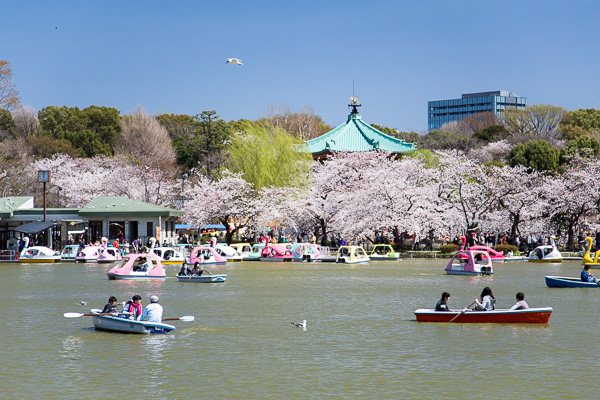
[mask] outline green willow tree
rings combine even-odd
[[[230,124],[236,132],[233,136],[229,148],[229,158],[227,164],[228,169],[234,172],[243,172],[245,180],[253,184],[256,189],[269,186],[281,187],[301,185],[308,177],[313,161],[312,154],[304,152],[298,152],[295,145],[301,144],[299,140],[280,128],[276,128],[266,121],[238,121]]]

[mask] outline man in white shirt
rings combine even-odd
[[[141,317],[142,321],[146,320],[149,322],[161,323],[162,321],[163,307],[158,303],[159,299],[156,295],[150,297],[151,303],[145,307]]]

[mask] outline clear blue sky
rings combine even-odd
[[[592,0],[563,1],[519,0],[491,1],[377,1],[287,1],[283,0],[209,1],[18,1],[0,0],[0,59],[10,60],[22,103],[40,109],[49,105],[86,107],[92,105],[115,107],[126,115],[140,105],[151,113],[197,114],[204,110],[216,110],[224,120],[256,119],[266,115],[268,107],[287,103],[293,111],[309,104],[328,124],[335,126],[345,121],[353,85],[362,105],[361,113],[365,121],[399,129],[425,132],[427,124],[427,100],[458,98],[463,93],[506,89],[528,98],[529,104],[550,104],[572,109],[600,107],[600,3]],[[225,65],[227,57],[241,58],[245,66]]]

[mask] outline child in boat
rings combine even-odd
[[[480,311],[490,311],[495,309],[495,304],[496,300],[492,292],[491,288],[485,287],[482,291],[481,295],[481,299],[475,299],[475,310]]]
[[[438,311],[447,312],[451,311],[448,306],[447,303],[451,295],[447,292],[443,292],[441,296],[441,298],[437,303],[435,307],[435,311]]]
[[[516,304],[511,307],[510,310],[520,310],[529,309],[528,305],[524,299],[524,293],[520,292],[516,294],[516,300],[517,300]]]
[[[117,304],[117,298],[114,296],[110,296],[108,300],[108,302],[104,307],[101,313],[118,313]]]

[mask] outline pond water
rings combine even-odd
[[[484,277],[446,276],[443,269],[448,259],[411,259],[395,262],[373,262],[363,265],[243,262],[212,269],[229,276],[222,284],[179,283],[174,276],[179,267],[168,265],[166,281],[109,281],[105,275],[110,266],[91,264],[0,264],[0,280],[4,320],[1,331],[2,398],[49,398],[72,399],[99,398],[245,399],[366,398],[372,399],[435,398],[597,398],[598,343],[596,337],[600,324],[597,307],[600,289],[550,289],[545,286],[544,275],[580,276],[581,261],[566,261],[561,264],[509,263],[495,266],[495,275]],[[433,308],[443,290],[451,292],[450,308],[461,309],[478,296],[485,285],[493,289],[499,309],[513,305],[517,291],[523,291],[530,306],[555,308],[548,325],[416,323],[413,311],[419,308]],[[90,308],[103,306],[111,294],[124,301],[140,293],[145,306],[151,294],[157,294],[168,318],[195,314],[196,323],[176,321],[177,330],[168,335],[132,335],[95,331],[90,318],[64,319],[63,312],[87,312]],[[305,319],[309,322],[305,331],[290,324]]]

